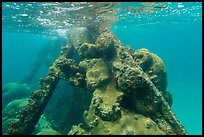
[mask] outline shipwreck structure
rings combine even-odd
[[[31,134],[34,130],[37,123],[55,88],[60,80],[61,79],[68,81],[70,85],[82,88],[93,95],[89,109],[84,112],[83,119],[83,123],[73,126],[68,135],[83,134],[124,134],[128,135],[133,134],[177,134],[182,135],[187,134],[183,126],[177,119],[170,107],[172,104],[172,97],[170,92],[166,91],[167,85],[167,74],[165,66],[162,60],[156,55],[150,52],[146,49],[140,49],[135,51],[129,47],[124,46],[120,41],[109,29],[99,34],[94,43],[90,43],[86,42],[82,44],[80,43],[76,46],[71,42],[63,48],[60,56],[49,69],[48,76],[40,80],[40,85],[39,90],[33,91],[28,103],[26,107],[20,110],[17,120],[10,123],[10,126],[6,134],[16,135],[19,134]],[[73,57],[75,54],[80,58],[80,62],[77,64]]]

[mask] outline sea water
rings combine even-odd
[[[115,33],[124,45],[129,45],[135,50],[143,48],[147,48],[151,52],[157,54],[165,63],[167,70],[167,75],[168,85],[167,90],[171,92],[173,97],[173,102],[172,109],[176,116],[186,129],[188,134],[202,134],[202,11],[202,3],[196,2],[171,3],[166,3],[170,8],[164,8],[155,13],[151,13],[151,9],[148,13],[137,13],[137,10],[126,10],[116,15],[120,19],[109,27]],[[32,65],[44,45],[59,42],[62,47],[68,41],[65,34],[54,36],[46,33],[46,29],[36,28],[45,33],[41,33],[33,31],[29,31],[28,28],[25,32],[21,26],[18,32],[18,27],[12,24],[6,25],[3,19],[2,42],[2,87],[7,83],[14,82],[18,83],[25,77],[28,75],[32,68]],[[42,65],[31,86],[32,89],[38,89],[38,78],[47,76],[48,68],[52,64],[59,54],[61,48],[56,46],[55,54],[46,65]],[[120,3],[119,7],[138,6],[138,3]],[[10,4],[3,3],[3,13],[7,12],[5,7]],[[5,13],[2,18],[6,18]],[[20,14],[24,17],[28,15]]]

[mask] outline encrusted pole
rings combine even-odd
[[[47,77],[40,79],[40,85],[39,90],[34,91],[29,99],[29,103],[28,104],[25,108],[21,109],[18,116],[17,117],[18,121],[12,122],[11,121],[10,126],[9,128],[5,134],[14,135],[27,135],[31,134],[34,130],[37,123],[52,94],[61,78],[66,79],[70,81],[70,84],[77,86],[83,85],[83,75],[78,72],[79,70],[78,66],[72,59],[68,59],[73,55],[74,49],[73,47],[68,45],[62,49],[62,54],[53,64],[50,68]]]

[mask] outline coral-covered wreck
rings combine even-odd
[[[168,134],[183,135],[187,134],[184,128],[175,116],[171,109],[171,107],[173,100],[170,92],[166,91],[167,87],[167,72],[163,61],[156,55],[145,49],[140,49],[136,51],[127,46],[124,46],[116,36],[109,30],[101,32],[93,41],[86,41],[82,38],[77,41],[81,42],[76,44],[74,39],[70,37],[70,43],[63,48],[60,56],[49,69],[48,76],[40,80],[40,86],[39,90],[33,91],[28,103],[25,107],[21,109],[16,121],[11,122],[6,134],[10,134],[14,135],[21,134],[31,134],[35,129],[35,127],[39,119],[58,83],[62,79],[68,81],[71,86],[83,88],[85,92],[90,92],[92,95],[91,103],[88,110],[85,110],[83,116],[83,122],[78,125],[74,125],[68,133],[70,135],[92,134],[119,135],[136,135],[140,134],[151,135],[159,135]],[[80,60],[78,63],[75,61],[76,55]]]

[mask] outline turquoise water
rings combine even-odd
[[[137,10],[124,10],[118,14],[119,20],[111,26],[111,30],[117,35],[124,45],[129,45],[134,49],[146,48],[150,51],[156,54],[161,58],[162,58],[166,66],[168,75],[168,86],[167,90],[171,92],[173,96],[173,103],[172,108],[178,118],[184,126],[189,134],[202,134],[202,17],[202,3],[195,3],[168,3],[172,7],[168,9],[154,13],[134,14]],[[25,32],[21,26],[20,31],[13,31],[19,28],[13,24],[14,29],[12,29],[12,25],[3,25],[2,36],[2,85],[11,82],[20,82],[29,72],[32,68],[32,64],[35,60],[38,54],[44,45],[56,42],[61,42],[62,47],[67,40],[65,35],[55,36],[33,31],[27,32],[31,28],[27,27]],[[49,64],[42,66],[31,86],[33,90],[38,88],[38,78],[46,76]],[[122,3],[119,7],[133,6],[138,6],[138,3]],[[56,57],[51,58],[51,62],[59,55],[60,49],[57,45],[56,48]],[[41,29],[37,28],[43,32],[45,28]],[[148,11],[152,9],[148,7]]]

